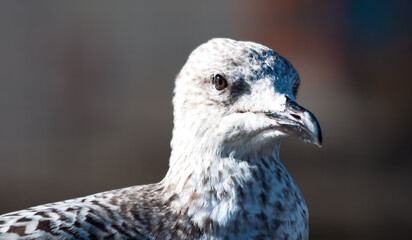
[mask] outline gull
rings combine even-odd
[[[314,115],[295,101],[300,81],[298,74],[289,61],[267,47],[257,43],[221,38],[215,38],[201,45],[194,50],[176,78],[173,101],[174,111],[174,126],[171,144],[170,167],[164,179],[158,183],[128,187],[64,201],[37,206],[0,216],[0,239],[137,239],[141,240],[166,239],[308,239],[308,208],[296,184],[279,159],[279,150],[282,138],[289,135],[295,135],[304,141],[320,146],[322,139],[320,126]]]

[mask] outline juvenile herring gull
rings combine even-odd
[[[303,140],[321,146],[321,131],[318,122],[313,114],[296,103],[295,98],[300,81],[297,73],[289,62],[271,49],[253,42],[236,41],[229,39],[212,39],[194,50],[176,78],[173,102],[174,108],[174,126],[171,146],[170,167],[164,179],[158,183],[130,187],[96,194],[88,196],[34,207],[0,216],[0,239],[220,239],[308,239],[308,209],[298,187],[279,160],[279,151],[281,140],[285,135],[296,135]]]

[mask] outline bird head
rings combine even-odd
[[[211,40],[195,49],[177,77],[173,100],[174,106],[175,123],[174,136],[185,137],[190,141],[200,141],[199,138],[229,148],[256,149],[263,146],[269,146],[283,137],[289,135],[296,135],[304,141],[321,146],[322,136],[319,123],[313,114],[299,105],[295,100],[300,81],[297,72],[287,60],[272,50],[260,44],[219,38]],[[172,147],[180,142],[173,140]],[[185,131],[186,136],[181,136]]]

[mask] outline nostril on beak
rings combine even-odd
[[[298,120],[301,120],[301,117],[299,115],[295,114],[291,114],[291,116]]]

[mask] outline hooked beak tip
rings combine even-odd
[[[271,118],[274,119],[282,126],[285,133],[297,135],[300,138],[305,142],[311,143],[317,145],[318,147],[322,147],[322,133],[319,122],[314,115],[309,111],[299,105],[294,101],[288,97],[286,97],[286,109],[283,113],[267,112],[266,115]]]

